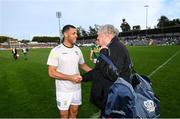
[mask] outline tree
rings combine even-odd
[[[89,36],[88,35],[88,34],[83,28],[82,30],[81,33],[82,31],[82,36],[85,37]]]
[[[77,33],[78,37],[82,37],[83,36],[82,33],[82,29],[84,29],[80,26],[81,27],[77,27]]]
[[[89,29],[89,34],[87,35],[92,36],[96,36],[98,31],[100,27],[100,26],[96,24],[95,23],[94,28],[90,26]]]
[[[180,18],[176,19],[176,24],[180,25],[180,19],[178,19]]]
[[[159,23],[158,21],[157,27],[159,28],[166,27],[170,26],[170,22],[168,18],[165,16],[161,16],[159,20],[158,18]]]
[[[123,32],[130,31],[131,30],[130,26],[126,21],[125,19],[122,19],[123,22],[120,27],[121,27],[122,31]]]
[[[87,35],[92,36],[93,36],[97,34],[97,33],[96,29],[90,26],[89,29],[89,34]]]
[[[59,41],[59,37],[55,37],[43,36],[34,36],[32,40],[32,41],[37,42],[41,42],[45,43],[50,42],[54,42],[58,43]]]
[[[19,42],[24,43],[25,43],[25,44],[31,41],[27,40],[22,40]]]
[[[95,24],[94,27],[95,25],[95,30],[98,31],[100,27],[99,25]]]
[[[176,20],[174,19],[171,21],[169,21],[169,26],[175,26],[176,24]]]
[[[0,36],[0,43],[7,42],[9,38],[9,37],[4,36]]]
[[[180,25],[180,19],[178,18],[179,19],[174,19],[175,21],[175,25],[177,25],[175,26]]]

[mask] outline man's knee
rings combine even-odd
[[[70,112],[69,117],[72,118],[76,118],[78,111],[78,105],[71,105],[70,108]]]
[[[63,110],[59,111],[60,117],[63,118],[68,118],[68,114],[69,116],[68,111],[69,110],[65,111],[61,111]]]

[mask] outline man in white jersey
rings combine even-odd
[[[66,25],[65,27],[64,25],[62,32],[64,36],[63,43],[62,43],[51,50],[47,63],[49,65],[48,68],[48,72],[50,77],[55,78],[56,90],[56,96],[57,106],[60,111],[59,111],[61,119],[62,118],[76,118],[78,110],[78,106],[81,105],[81,83],[82,78],[79,71],[79,67],[85,71],[86,72],[90,71],[92,69],[86,65],[81,51],[78,47],[74,45],[77,39],[77,32],[76,28],[72,25]]]

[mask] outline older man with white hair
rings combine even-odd
[[[124,44],[119,41],[118,37],[119,33],[118,29],[113,26],[114,25],[107,24],[105,25],[100,27],[100,28],[98,31],[98,35],[97,40],[100,46],[101,46],[100,53],[104,55],[110,59],[114,65],[118,68],[118,72],[114,72],[112,68],[109,64],[100,57],[99,57],[97,61],[94,69],[85,75],[83,80],[92,80],[92,84],[90,101],[95,104],[95,105],[101,109],[101,116],[99,117],[104,117],[104,113],[107,97],[109,88],[116,80],[118,76],[120,76],[126,80],[129,81],[130,79],[130,70],[131,62],[128,51]]]
[[[108,24],[103,26],[99,29],[98,34],[97,41],[98,39],[99,44],[101,47],[100,53],[106,55],[115,65],[118,68],[119,72],[118,72],[124,79],[128,81],[130,76],[130,68],[131,62],[128,51],[124,44],[120,42],[118,38],[119,32],[117,28],[116,28],[112,25],[111,25]],[[109,77],[109,73],[107,73],[107,70],[109,70],[109,66],[108,65],[106,70],[106,68],[102,68],[104,75],[111,80],[114,81],[116,80],[116,77]],[[100,66],[104,63],[105,63],[101,58],[100,60],[102,60],[102,61],[96,64],[98,68],[99,64]],[[112,72],[112,76],[114,74],[115,76],[114,72]]]

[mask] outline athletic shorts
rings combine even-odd
[[[71,104],[72,105],[81,105],[82,101],[81,90],[77,90],[79,91],[71,92],[56,92],[56,96],[57,106],[59,110],[68,110]]]
[[[97,60],[98,59],[93,59],[93,63],[96,64]]]

